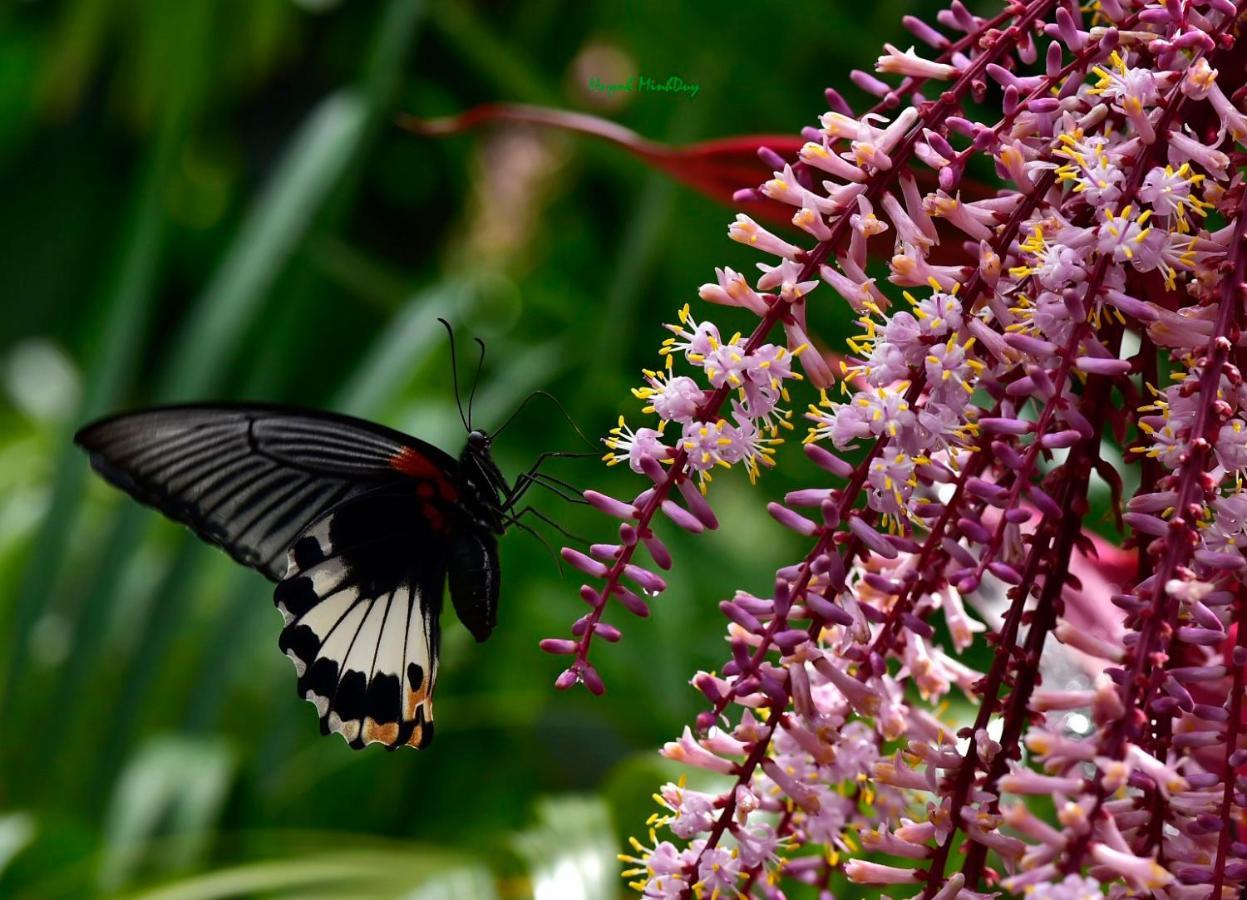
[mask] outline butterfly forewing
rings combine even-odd
[[[445,538],[414,512],[413,491],[385,489],[355,498],[327,513],[297,540],[289,553],[289,570],[275,590],[275,601],[286,622],[279,644],[295,664],[299,695],[316,705],[324,732],[337,732],[354,746],[377,743],[423,747],[433,738],[432,695],[436,677],[440,611],[445,573]]]
[[[426,747],[433,737],[432,697],[438,669],[439,618],[448,567],[451,593],[459,616],[478,640],[484,640],[495,625],[499,585],[496,537],[502,512],[493,480],[465,474],[456,460],[427,443],[366,421],[327,413],[257,405],[209,406],[166,407],[111,417],[83,428],[75,440],[89,451],[92,465],[109,481],[227,550],[234,558],[276,580],[275,601],[285,620],[279,646],[295,663],[299,694],[317,707],[323,731],[339,733],[356,749],[370,743]],[[473,472],[495,471],[485,442],[463,454]]]
[[[220,545],[238,560],[277,581],[286,571],[286,551],[309,524],[343,501],[383,486],[423,479],[451,486],[456,462],[432,446],[380,426],[349,417],[261,406],[185,406],[149,410],[105,419],[81,430],[75,440],[90,452],[92,465],[110,482],[196,531],[205,540]]]

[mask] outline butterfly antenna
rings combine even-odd
[[[446,319],[440,317],[436,320],[445,327],[449,338],[455,401],[463,424],[466,430],[470,432],[469,417],[465,416],[463,407],[460,398],[459,385],[457,373],[457,361],[455,341],[452,327]]]
[[[516,409],[492,435],[495,439],[509,425],[531,400],[537,397],[544,397],[550,400],[557,407],[576,433],[586,445],[596,448],[597,445],[586,436],[557,398],[547,391],[539,389],[529,394],[519,405]],[[596,453],[587,455],[596,455]]]
[[[469,398],[467,414],[467,424],[470,432],[472,418],[473,402],[483,367],[486,349],[485,344],[478,336],[475,340],[480,349],[478,364]]]

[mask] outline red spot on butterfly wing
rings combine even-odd
[[[390,458],[390,464],[396,471],[413,478],[426,479],[436,485],[438,491],[445,500],[453,500],[457,498],[457,490],[440,466],[413,448],[405,446]]]

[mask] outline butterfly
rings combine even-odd
[[[316,705],[323,733],[337,732],[355,749],[373,743],[424,748],[434,737],[432,698],[438,670],[439,619],[445,582],[458,617],[478,641],[486,640],[496,625],[500,580],[497,538],[516,517],[509,513],[525,485],[510,486],[490,456],[491,435],[473,429],[458,460],[417,438],[350,416],[288,407],[243,404],[171,406],[115,415],[87,425],[74,436],[99,474],[137,500],[190,527],[198,536],[275,581],[274,602],[285,620],[278,645],[294,663],[299,694]]]
[[[468,438],[458,460],[423,440],[366,420],[330,412],[264,404],[201,404],[161,407],[110,416],[81,428],[74,437],[103,478],[276,582],[274,601],[284,620],[278,646],[295,664],[298,694],[316,706],[323,734],[338,733],[356,750],[368,745],[428,747],[434,734],[432,703],[437,674],[443,592],[447,586],[458,618],[479,643],[487,640],[496,625],[500,585],[498,539],[512,525],[546,541],[522,520],[530,514],[572,539],[581,540],[531,505],[516,509],[530,487],[538,485],[573,503],[587,503],[574,486],[540,470],[545,460],[598,455],[548,450],[510,484],[490,456],[492,443],[536,396],[551,400],[583,441],[589,441],[553,395],[534,390],[492,434],[472,427],[473,402],[486,349],[483,341],[466,413],[460,399],[454,333],[447,320],[437,319],[448,333],[456,405]]]

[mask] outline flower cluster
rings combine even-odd
[[[593,636],[621,637],[602,617],[612,597],[639,615],[663,581],[635,561],[641,546],[664,569],[673,562],[652,528],[659,512],[692,533],[718,525],[704,492],[711,469],[740,463],[753,475],[772,460],[795,360],[818,390],[804,451],[827,479],[767,507],[778,523],[810,539],[807,555],[776,573],[770,597],[739,592],[722,603],[731,658],[691,679],[709,706],[664,755],[707,774],[708,790],[664,785],[648,843],[635,842],[628,875],[645,897],[782,896],[785,881],[829,890],[844,881],[940,900],[1022,893],[1048,898],[1148,895],[1199,898],[1234,896],[1247,885],[1247,730],[1243,698],[1247,648],[1247,390],[1240,367],[1246,362],[1247,231],[1245,2],[1101,0],[1089,11],[1062,0],[1016,0],[987,20],[954,0],[933,25],[908,16],[904,24],[934,58],[887,45],[874,74],[852,72],[852,82],[879,102],[859,114],[837,92],[793,161],[764,150],[775,177],[737,199],[788,204],[794,228],[815,242],[803,248],[739,215],[728,236],[769,256],[755,282],[724,268],[700,296],[759,316],[753,333],[728,339],[685,309],[663,349],[668,364],[636,392],[658,427],[615,430],[609,460],[626,462],[650,482],[631,503],[588,492],[589,502],[621,520],[619,543],[563,555],[594,581],[581,589],[590,611],[547,650],[575,657],[557,684],[603,688],[587,657]],[[809,338],[805,306],[838,298],[856,310],[861,328],[835,372]],[[963,662],[963,651],[986,640],[992,648],[979,672]],[[1092,482],[1107,486],[1110,517],[1092,516]],[[992,170],[1002,187],[986,190],[971,174]],[[700,373],[675,375],[674,357]],[[786,345],[767,343],[781,325]]]

